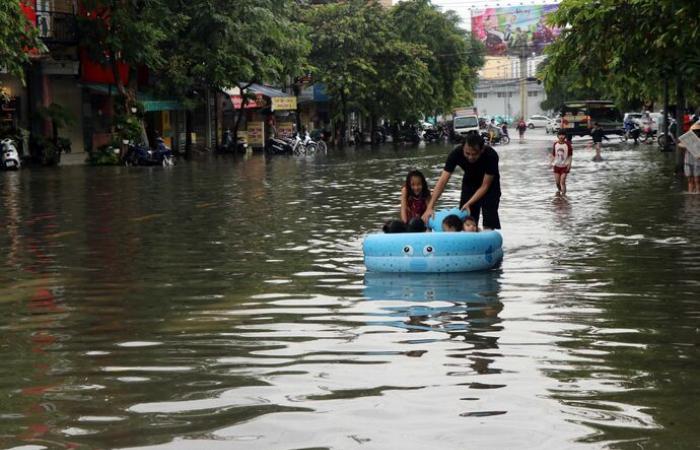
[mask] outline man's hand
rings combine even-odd
[[[421,217],[423,221],[426,225],[428,224],[431,217],[433,216],[434,212],[432,208],[427,208],[425,212]]]
[[[466,211],[468,215],[471,215],[470,211],[470,207],[469,203],[465,203],[461,208],[462,211]]]

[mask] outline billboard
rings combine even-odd
[[[534,5],[496,8],[489,8],[472,12],[472,34],[486,45],[487,56],[518,56],[525,55],[529,56],[542,54],[544,47],[555,40],[561,31],[546,24],[546,16],[557,9],[558,5]]]

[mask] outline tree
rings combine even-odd
[[[460,19],[453,11],[442,12],[428,0],[409,0],[397,4],[393,9],[391,15],[392,26],[403,40],[424,46],[431,53],[427,62],[431,77],[432,95],[424,106],[423,113],[432,114],[449,111],[454,107],[469,104],[473,101],[472,93],[478,79],[477,71],[483,66],[485,50],[482,44],[469,33],[459,27]]]
[[[46,49],[39,37],[36,27],[31,24],[23,12],[18,1],[1,1],[0,6],[0,68],[4,69],[24,82],[24,68],[30,61],[30,55],[41,53]]]
[[[697,86],[700,79],[700,49],[697,45],[700,22],[700,2],[675,0],[599,0],[595,2],[584,0],[563,0],[556,12],[549,16],[550,23],[564,29],[560,38],[546,49],[549,62],[542,72],[546,88],[552,90],[565,79],[570,84],[595,89],[619,102],[652,101],[658,99],[665,79],[674,79],[676,83],[676,103],[682,107],[685,102],[684,85]],[[698,95],[697,89],[693,94],[697,101]]]
[[[431,56],[429,51],[424,45],[404,40],[394,29],[389,13],[375,1],[352,0],[343,4],[335,4],[316,7],[309,11],[307,18],[311,31],[310,36],[313,46],[310,58],[315,69],[316,79],[324,83],[332,101],[333,118],[336,130],[340,131],[341,145],[345,138],[348,113],[353,110],[368,114],[373,128],[377,118],[384,116],[395,120],[416,119],[423,113],[434,94],[428,63]]]
[[[163,47],[165,58],[168,62],[161,70],[164,87],[183,98],[193,101],[198,97],[195,92],[202,89],[217,89],[237,87],[243,92],[254,83],[286,83],[289,79],[306,71],[306,57],[310,47],[303,24],[292,20],[297,11],[296,2],[289,0],[195,0],[171,0],[171,8],[179,13],[179,20],[171,36]],[[233,132],[235,142],[242,115],[239,113]],[[250,98],[244,95],[242,109]]]
[[[144,128],[132,110],[137,109],[136,93],[138,88],[138,71],[140,67],[146,67],[150,70],[157,70],[165,64],[160,45],[167,39],[169,29],[176,17],[172,15],[164,0],[83,0],[83,6],[88,13],[79,17],[78,23],[82,46],[86,49],[93,60],[110,68],[114,77],[116,88],[121,100],[118,115],[124,129]],[[124,77],[121,70],[128,66],[128,78]],[[133,139],[137,136],[126,136]]]

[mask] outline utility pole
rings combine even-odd
[[[522,48],[521,50],[519,59],[520,63],[520,99],[521,115],[523,120],[527,120],[527,102],[528,98],[527,89],[527,78],[528,74],[527,61],[528,61],[526,48]]]

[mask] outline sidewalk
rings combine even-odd
[[[61,155],[60,166],[66,166],[85,165],[85,161],[88,155],[86,152],[72,152],[70,153],[65,153]]]

